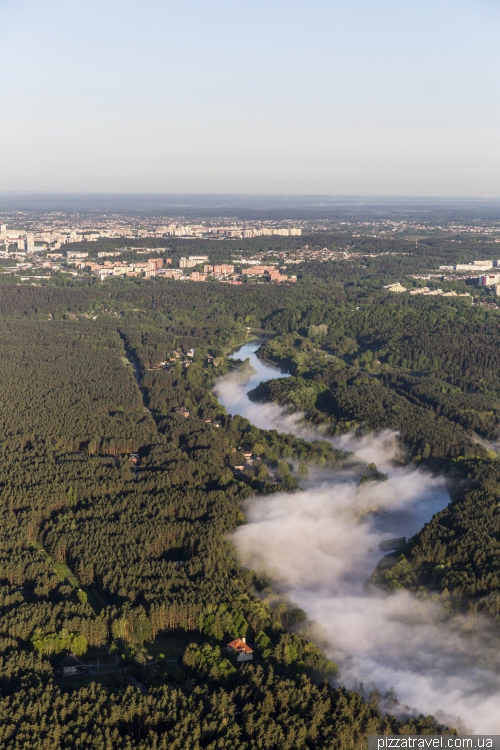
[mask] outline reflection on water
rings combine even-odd
[[[248,359],[251,367],[239,373],[232,373],[220,379],[216,384],[215,392],[220,402],[226,409],[229,414],[242,416],[251,420],[253,424],[262,429],[278,429],[282,431],[291,431],[297,419],[292,417],[285,423],[283,419],[284,414],[281,408],[273,404],[254,404],[247,396],[248,392],[258,386],[261,382],[279,377],[288,377],[289,373],[281,370],[275,366],[258,358],[255,352],[263,342],[263,340],[257,340],[242,346],[233,353],[233,357],[244,361]]]
[[[243,387],[246,393],[256,387],[262,382],[268,380],[281,377],[288,377],[290,373],[286,369],[280,368],[272,363],[263,360],[258,357],[255,352],[267,339],[259,339],[245,344],[234,351],[231,356],[235,358],[244,361],[248,358],[251,366],[256,372],[250,376]]]
[[[411,505],[407,505],[402,492],[400,504],[394,496],[390,486],[396,482],[400,486],[402,476],[404,484],[408,485],[408,469],[394,469],[388,462],[394,448],[390,440],[386,446],[382,438],[379,446],[373,446],[374,440],[369,444],[366,439],[358,443],[344,438],[335,439],[318,436],[312,428],[300,422],[300,415],[286,415],[281,407],[274,404],[255,404],[246,395],[263,381],[289,376],[289,372],[259,358],[255,353],[265,339],[258,339],[245,344],[234,351],[232,357],[244,361],[248,359],[253,372],[239,377],[235,373],[220,379],[215,389],[218,399],[230,414],[244,416],[259,428],[291,432],[307,439],[328,439],[338,448],[356,451],[359,447],[359,455],[369,461],[375,458],[383,471],[390,474],[392,481],[385,487],[385,493],[391,500],[391,506],[380,509],[377,513],[369,514],[366,521],[380,540],[392,537],[410,537],[419,531],[432,516],[448,504],[449,496],[442,482],[426,483],[425,491],[412,499]],[[309,479],[301,480],[302,487],[307,490],[339,485],[343,483],[356,485],[360,478],[348,472],[314,469]],[[381,556],[378,550],[369,562]]]

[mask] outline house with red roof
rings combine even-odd
[[[246,639],[238,637],[232,641],[227,645],[228,650],[237,652],[237,662],[253,661],[253,651],[246,643]]]

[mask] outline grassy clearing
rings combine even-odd
[[[43,552],[45,556],[52,566],[54,571],[63,581],[67,580],[73,588],[81,589],[82,587],[80,581],[66,563],[55,561],[44,548],[40,542],[32,542],[32,547]]]
[[[73,588],[81,589],[81,584],[77,577],[65,563],[60,562],[56,562],[52,560],[52,563],[55,571],[59,577],[63,579],[68,581]]]
[[[99,593],[95,589],[88,587],[84,587],[81,583],[78,578],[66,563],[55,561],[44,548],[40,542],[33,542],[32,547],[43,552],[43,553],[52,566],[54,571],[63,581],[67,581],[74,589],[82,589],[87,595],[88,602],[97,615],[106,607],[106,603]]]

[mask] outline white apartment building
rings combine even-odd
[[[494,286],[500,283],[500,274],[489,274],[487,275],[483,275],[479,276],[478,283],[478,287],[485,287]]]
[[[182,256],[179,260],[179,268],[191,268],[196,266],[196,265],[204,263],[208,261],[208,256],[190,256],[187,258]]]
[[[485,270],[493,266],[484,266],[480,267],[476,266],[472,263],[469,264],[458,264],[454,266],[453,270],[457,271],[472,272],[477,272],[481,270]]]
[[[398,293],[402,293],[407,291],[405,287],[403,286],[398,282],[395,283],[387,285],[385,285],[384,288],[391,292]]]
[[[75,259],[73,260],[88,258],[89,254],[88,252],[87,252],[66,251],[66,257],[69,259]]]

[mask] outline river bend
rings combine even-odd
[[[411,467],[395,468],[390,459],[394,449],[394,435],[386,433],[358,441],[349,436],[332,440],[335,447],[352,450],[366,461],[374,461],[389,478],[384,482],[372,482],[359,486],[359,476],[351,472],[311,467],[308,479],[300,482],[304,491],[252,498],[247,506],[247,522],[231,536],[243,565],[267,574],[277,589],[285,593],[305,611],[312,623],[314,638],[340,666],[340,683],[355,689],[363,682],[366,691],[376,687],[390,702],[390,712],[435,714],[443,721],[459,727],[463,722],[478,733],[500,732],[500,660],[497,645],[480,622],[473,627],[466,617],[443,618],[443,610],[432,598],[422,599],[402,589],[388,596],[365,585],[382,553],[377,549],[380,541],[391,537],[412,536],[436,513],[450,502],[444,480]],[[247,394],[262,381],[288,375],[255,355],[261,342],[256,340],[237,349],[233,356],[249,360],[256,373],[245,379],[238,372],[219,379],[214,390],[228,413],[242,415],[260,428],[291,432],[310,439],[317,437],[300,419],[300,415],[288,416],[279,405],[252,403]],[[394,693],[400,704],[393,704]]]

